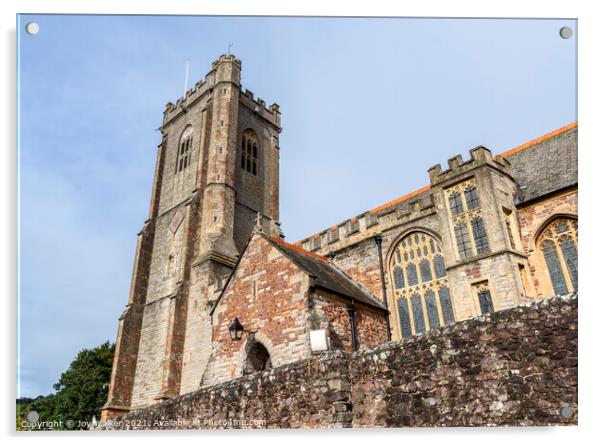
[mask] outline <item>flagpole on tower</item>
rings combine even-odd
[[[189,68],[189,64],[190,60],[188,58],[186,61],[185,77],[184,86],[184,97],[186,97],[186,93],[188,89],[187,86],[188,86]]]

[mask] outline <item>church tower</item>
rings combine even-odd
[[[108,401],[103,409],[102,419],[110,419],[133,409],[142,407],[198,389],[212,349],[209,310],[250,236],[259,213],[265,233],[279,237],[279,137],[281,121],[278,104],[274,104],[267,108],[264,101],[241,89],[241,61],[232,55],[222,55],[212,65],[211,71],[178,101],[166,105],[161,129],[162,140],[158,148],[149,215],[138,236],[129,300],[120,319]]]

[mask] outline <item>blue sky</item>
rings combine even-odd
[[[242,84],[268,103],[277,102],[281,106],[283,126],[281,137],[281,218],[287,241],[297,240],[429,183],[427,168],[480,144],[498,153],[576,120],[576,38],[562,40],[557,31],[566,24],[576,29],[575,20],[509,20],[296,18],[24,15],[17,24],[19,36],[20,138],[20,396],[47,394],[78,351],[115,338],[119,315],[127,302],[136,236],[147,214],[163,107],[183,94],[186,58],[190,60],[190,86],[209,71],[211,63],[233,43],[232,52],[243,61]],[[41,28],[33,37],[23,31],[25,23],[36,20]]]

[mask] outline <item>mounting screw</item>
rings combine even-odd
[[[566,26],[565,26],[561,28],[559,32],[560,36],[564,39],[568,39],[572,37],[573,33],[572,29],[570,27]]]

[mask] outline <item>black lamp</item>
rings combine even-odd
[[[243,325],[242,325],[238,319],[237,317],[229,327],[230,336],[233,341],[239,341],[241,340],[244,329]]]

